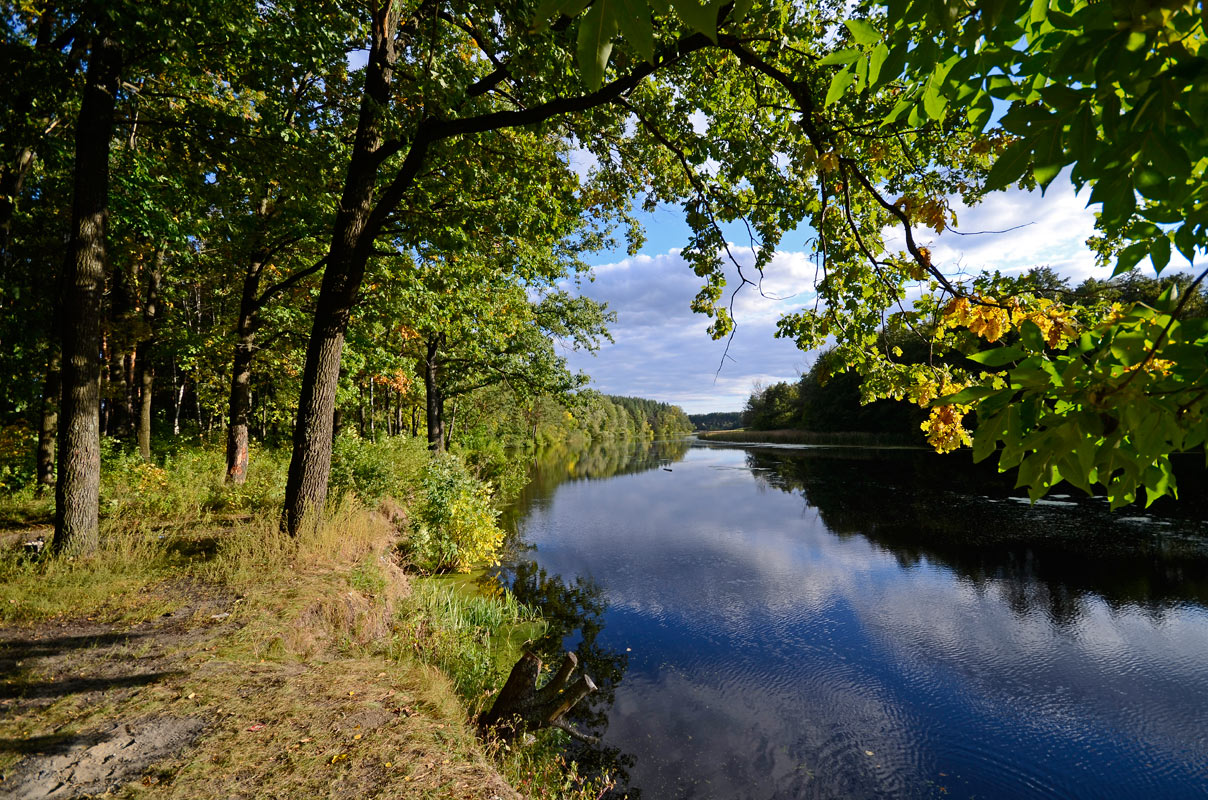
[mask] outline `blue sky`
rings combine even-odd
[[[622,251],[600,254],[594,259],[596,280],[581,287],[584,294],[606,302],[618,317],[612,328],[615,343],[602,345],[597,355],[567,351],[570,366],[593,376],[592,387],[606,393],[641,396],[678,404],[690,413],[740,410],[754,383],[794,379],[812,363],[813,355],[799,351],[793,343],[773,337],[777,317],[812,302],[813,265],[804,249],[804,235],[789,235],[765,276],[764,293],[781,300],[766,299],[748,288],[741,293],[734,309],[738,328],[724,364],[725,343],[712,341],[705,332],[709,320],[690,311],[689,304],[701,283],[677,253],[688,241],[688,229],[678,208],[665,208],[644,217],[649,238],[639,255],[630,258]],[[1065,176],[1060,176],[1044,195],[1016,190],[996,193],[973,209],[954,203],[961,231],[993,231],[1025,226],[1004,234],[959,235],[915,229],[916,241],[931,248],[934,262],[950,274],[997,269],[1005,273],[1020,273],[1034,266],[1049,266],[1076,282],[1088,276],[1107,277],[1110,270],[1098,268],[1084,242],[1093,232],[1093,212],[1085,207],[1087,191],[1077,196]],[[888,236],[890,249],[902,249],[901,234]]]

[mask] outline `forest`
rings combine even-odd
[[[186,408],[206,434],[225,429],[228,478],[237,485],[247,470],[249,430],[289,437],[292,455],[281,524],[294,534],[325,502],[333,436],[348,411],[395,430],[422,414],[430,447],[444,448],[460,396],[496,384],[521,394],[574,388],[550,341],[591,349],[605,336],[609,312],[569,288],[589,275],[582,256],[610,244],[620,225],[632,248],[642,240],[633,203],[680,202],[695,233],[684,254],[705,284],[692,303],[720,339],[733,330],[722,265],[737,265],[741,291],[768,262],[783,231],[805,224],[819,232],[816,309],[784,317],[780,332],[808,350],[831,342],[835,360],[862,375],[862,400],[907,399],[930,408],[928,439],[941,451],[974,442],[962,419],[976,410],[979,458],[997,450],[1039,495],[1060,480],[1107,486],[1114,504],[1174,490],[1167,454],[1201,444],[1199,371],[1200,326],[1188,324],[1186,295],[1165,294],[1155,308],[1050,300],[988,274],[959,282],[914,242],[913,226],[953,226],[947,196],[969,201],[1011,184],[1046,187],[1063,168],[1102,205],[1094,248],[1123,275],[1145,257],[1160,271],[1175,250],[1191,261],[1204,236],[1200,109],[1203,23],[1191,5],[1134,17],[1127,6],[1070,3],[956,15],[941,2],[867,8],[852,17],[829,5],[620,7],[613,3],[476,6],[291,7],[235,1],[205,6],[29,3],[7,15],[3,193],[5,417],[37,418],[39,480],[56,482],[56,551],[95,548],[101,430],[135,436],[149,459],[153,419],[170,418],[175,431]],[[898,329],[975,359],[983,371],[913,361],[869,345]],[[740,222],[749,231],[754,267],[738,263],[727,232]],[[894,224],[905,232],[906,251],[883,254],[876,242]],[[596,156],[586,178],[569,167],[571,147]],[[1147,419],[1145,441],[1120,436],[1137,416]],[[909,309],[901,303],[911,284],[923,290]],[[945,35],[911,42],[934,25]],[[1154,97],[1169,113],[1145,114]],[[1140,134],[1112,137],[1121,123]],[[773,49],[776,35],[799,45]]]
[[[760,387],[747,406],[748,426],[909,427],[940,453],[966,448],[1015,476],[1035,502],[1060,484],[1106,495],[1112,508],[1178,494],[1172,455],[1201,452],[1208,433],[1208,328],[1199,258],[1208,246],[1208,20],[1200,3],[1063,0],[988,3],[749,0],[367,0],[360,2],[26,0],[5,6],[0,100],[0,491],[19,533],[44,525],[46,548],[16,549],[4,563],[5,618],[42,621],[104,608],[105,578],[128,580],[120,598],[194,579],[244,599],[254,586],[338,575],[358,602],[298,616],[331,627],[309,643],[269,634],[241,655],[254,665],[276,651],[305,652],[320,639],[385,641],[387,626],[366,610],[393,597],[395,539],[402,534],[418,573],[464,572],[491,561],[504,545],[497,504],[524,481],[514,449],[617,436],[645,439],[691,429],[683,410],[651,400],[596,394],[567,365],[566,352],[604,347],[617,312],[584,293],[599,253],[641,252],[644,214],[675,207],[690,231],[679,253],[701,284],[686,304],[708,321],[708,335],[726,342],[741,322],[736,297],[763,291],[762,278],[789,234],[805,233],[816,278],[799,309],[779,319],[777,335],[818,356],[800,383]],[[1088,247],[1105,276],[1074,287],[1044,268],[1022,276],[941,263],[924,241],[960,228],[954,209],[1004,191],[1045,191],[1058,180],[1086,190],[1097,219]],[[442,627],[409,616],[412,650],[458,674],[480,704],[498,670],[473,634],[426,635]]]

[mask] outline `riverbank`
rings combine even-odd
[[[276,477],[273,457],[264,457],[250,484],[185,507],[216,487],[196,478],[205,454],[148,473],[159,491],[140,494],[140,483],[113,494],[99,554],[64,562],[27,554],[21,544],[44,530],[48,501],[10,501],[3,513],[12,530],[0,558],[0,772],[5,796],[57,798],[112,791],[119,796],[181,798],[382,796],[448,798],[577,797],[590,788],[559,760],[557,732],[527,747],[503,748],[477,737],[472,718],[499,688],[536,618],[508,597],[486,597],[410,572],[398,544],[406,537],[413,496],[371,507],[349,497],[316,533],[296,541],[277,534],[275,513],[254,500]],[[171,513],[153,513],[147,502],[154,496]]]
[[[843,432],[817,432],[794,429],[760,430],[737,429],[724,431],[702,431],[695,434],[700,440],[746,444],[774,443],[825,446],[886,447],[924,447],[921,435],[893,433]]]

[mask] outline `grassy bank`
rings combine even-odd
[[[761,430],[738,429],[723,431],[704,431],[696,434],[701,440],[740,443],[765,443],[825,446],[880,447],[923,447],[922,435],[891,433],[845,432],[815,432],[795,429]]]
[[[93,556],[67,561],[29,555],[20,545],[48,525],[49,502],[19,492],[0,503],[8,544],[0,553],[0,668],[4,682],[0,720],[0,793],[34,796],[53,770],[100,778],[87,792],[166,798],[292,797],[515,797],[561,797],[596,796],[596,789],[559,760],[560,732],[544,733],[528,746],[502,748],[476,737],[472,717],[501,685],[525,641],[543,630],[540,617],[505,594],[485,596],[457,579],[419,577],[403,556],[414,524],[431,504],[422,446],[395,441],[391,447],[366,447],[339,457],[335,482],[341,496],[318,531],[295,541],[277,533],[276,510],[284,477],[284,459],[267,452],[254,457],[248,486],[232,489],[221,484],[221,453],[198,450],[177,453],[154,468],[108,453],[102,549]]]

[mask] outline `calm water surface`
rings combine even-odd
[[[515,555],[504,576],[524,599],[543,604],[556,634],[546,649],[577,648],[604,691],[578,722],[602,736],[607,755],[623,768],[632,795],[647,798],[973,797],[1180,798],[1208,796],[1208,525],[1195,499],[1164,511],[1108,513],[1103,501],[1057,495],[1034,507],[1013,497],[1001,481],[960,459],[913,451],[703,446],[684,442],[556,454],[534,465],[534,480],[511,514]]]

